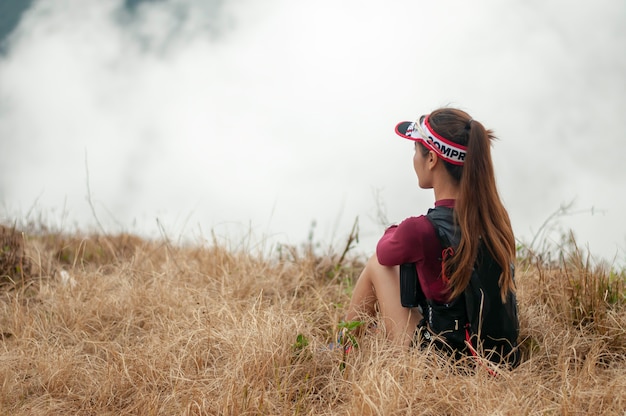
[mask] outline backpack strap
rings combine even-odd
[[[426,217],[431,223],[434,228],[442,248],[441,259],[440,257],[442,274],[441,276],[444,283],[449,284],[449,279],[445,271],[445,261],[455,254],[456,247],[458,247],[460,240],[460,232],[454,221],[454,213],[452,209],[447,207],[436,207],[428,210]]]

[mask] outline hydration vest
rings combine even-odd
[[[500,266],[493,258],[482,239],[468,286],[461,295],[450,302],[443,304],[427,299],[424,316],[431,331],[444,338],[447,345],[456,351],[484,357],[495,363],[507,363],[513,367],[518,365],[520,360],[517,341],[519,333],[519,326],[516,295],[510,291],[506,294],[506,303],[502,302],[499,280],[502,270]],[[453,209],[446,207],[436,207],[429,210],[426,217],[433,225],[442,247],[442,277],[444,272],[443,260],[454,253],[460,242],[460,230],[454,219]],[[515,269],[511,264],[511,272]]]

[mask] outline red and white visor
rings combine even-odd
[[[428,116],[425,116],[422,122],[409,122],[407,121],[398,123],[395,129],[396,134],[404,138],[422,143],[431,150],[435,152],[439,157],[448,162],[457,165],[463,165],[466,157],[467,147],[461,145],[453,142],[437,134],[430,126],[428,120]]]

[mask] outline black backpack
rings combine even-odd
[[[507,294],[505,303],[502,302],[500,287],[498,283],[502,270],[499,264],[494,260],[485,244],[481,241],[477,257],[469,283],[463,294],[449,303],[441,304],[428,299],[424,315],[432,331],[444,338],[449,346],[458,351],[484,357],[495,363],[507,363],[513,367],[518,366],[520,358],[517,346],[519,327],[516,296],[512,291]],[[437,207],[429,210],[426,216],[434,227],[443,249],[441,261],[449,254],[460,244],[460,230],[455,222],[453,208]]]

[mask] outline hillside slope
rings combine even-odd
[[[16,415],[95,414],[353,414],[595,414],[614,415],[626,413],[626,318],[624,273],[589,266],[577,250],[552,265],[535,256],[519,259],[517,279],[524,361],[519,368],[491,377],[480,367],[471,372],[432,353],[399,351],[388,344],[380,331],[372,330],[348,356],[328,349],[364,259],[317,254],[311,247],[276,247],[269,253],[257,254],[244,242],[233,246],[216,240],[185,246],[142,240],[133,236],[67,236],[56,233],[25,233],[2,227],[0,311],[0,413]]]

